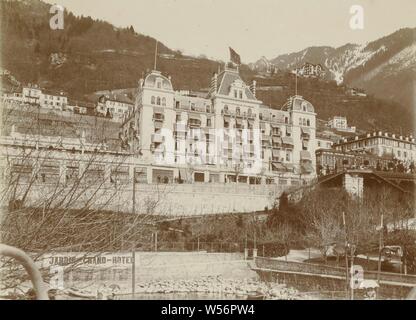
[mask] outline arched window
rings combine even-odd
[[[151,104],[155,104],[155,98],[153,95],[151,98]]]
[[[303,118],[303,126],[306,126],[306,120],[307,119]]]
[[[307,119],[307,126],[310,126],[310,121],[311,120]]]
[[[263,117],[262,113],[259,113],[259,119],[262,120],[263,118]]]
[[[159,97],[157,97],[157,102],[156,103],[157,105],[161,105],[161,98]]]
[[[228,105],[225,105],[224,108],[224,112],[227,113],[228,111]]]
[[[252,115],[252,110],[250,109],[249,108],[247,113],[249,117],[250,116]]]
[[[166,99],[164,96],[162,99],[162,106],[166,106]]]

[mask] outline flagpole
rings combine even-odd
[[[155,56],[154,61],[154,70],[157,70],[157,60],[158,44],[158,40],[156,40]]]
[[[297,79],[298,75],[298,71],[296,68],[295,73],[295,94],[297,97],[297,90],[298,92],[297,88],[298,84],[297,81],[298,77]]]

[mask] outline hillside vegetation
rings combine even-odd
[[[106,22],[86,17],[77,17],[70,12],[65,12],[65,30],[52,31],[49,26],[49,5],[39,0],[21,1],[12,1],[0,0],[0,21],[2,45],[1,50],[1,67],[10,71],[13,76],[23,84],[30,83],[38,83],[44,88],[66,90],[73,99],[82,99],[94,92],[102,90],[113,90],[125,88],[137,88],[138,81],[146,72],[154,67],[154,59],[156,39],[143,35],[132,27],[117,28]],[[313,103],[319,118],[325,120],[334,115],[346,115],[351,124],[366,130],[388,130],[397,132],[401,129],[404,135],[413,129],[413,109],[393,102],[380,100],[373,97],[352,97],[345,94],[345,88],[329,80],[299,79],[298,92]],[[186,56],[159,43],[157,69],[172,76],[173,85],[175,89],[201,90],[209,87],[212,74],[221,66],[220,62],[207,59]],[[260,88],[256,96],[266,104],[279,109],[289,96],[295,94],[295,81],[293,76],[283,70],[270,77],[261,77],[243,64],[240,69],[243,78],[248,84],[255,78]],[[261,86],[281,86],[279,90],[261,90]],[[396,94],[406,95],[408,91],[395,90]],[[321,49],[311,50],[315,57]],[[384,81],[394,81],[390,78]]]

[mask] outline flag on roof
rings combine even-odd
[[[233,49],[230,47],[229,46],[230,54],[230,58],[231,62],[232,62],[237,65],[241,65],[241,58],[239,54]]]

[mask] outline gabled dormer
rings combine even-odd
[[[211,84],[211,88],[209,94],[210,99],[215,96],[221,96],[239,100],[250,100],[257,101],[255,94],[255,84],[251,87],[246,84],[241,78],[238,71],[233,69],[226,68],[219,74],[214,74]]]

